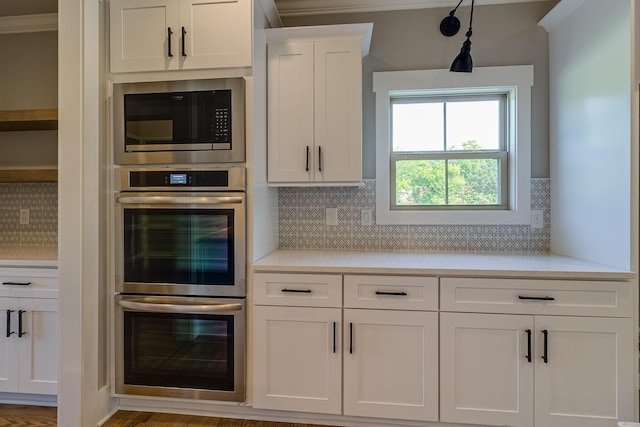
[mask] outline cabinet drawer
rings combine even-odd
[[[496,279],[443,278],[440,281],[441,311],[476,312],[565,315],[632,317],[632,290],[630,282],[604,281],[557,280]]]
[[[263,305],[304,306],[321,307],[342,307],[342,275],[304,274],[255,273],[254,278],[254,304]]]
[[[0,296],[53,298],[57,297],[58,287],[57,269],[26,269],[0,268]]]
[[[438,279],[434,277],[388,276],[349,275],[344,277],[344,307],[353,308],[391,309],[400,310],[438,310]]]

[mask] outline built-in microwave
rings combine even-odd
[[[114,109],[114,162],[123,165],[245,162],[245,100],[244,79],[238,78],[186,81],[130,83],[115,84],[113,101]]]

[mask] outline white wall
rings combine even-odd
[[[581,1],[565,0],[563,5],[574,4],[575,10],[564,19],[547,27],[550,32],[550,171],[552,187],[551,213],[552,221],[551,251],[629,270],[632,264],[631,257],[631,185],[632,167],[631,144],[631,17],[630,0],[587,0]]]

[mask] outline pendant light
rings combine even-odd
[[[474,8],[474,4],[475,0],[472,1],[469,26],[468,30],[466,34],[466,39],[463,43],[460,53],[456,57],[453,62],[450,69],[451,72],[462,72],[471,73],[473,68],[473,63],[472,58],[470,54],[471,48],[471,42],[470,38],[472,34],[472,25]]]

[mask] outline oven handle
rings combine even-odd
[[[121,300],[117,303],[124,308],[149,312],[170,313],[177,313],[200,314],[226,312],[241,311],[243,308],[242,304],[235,303],[227,304],[203,304],[195,305],[185,304],[185,305],[169,303],[150,303],[128,300]]]
[[[124,204],[239,204],[243,203],[243,197],[235,196],[210,197],[206,196],[199,197],[194,196],[118,196],[115,201]]]

